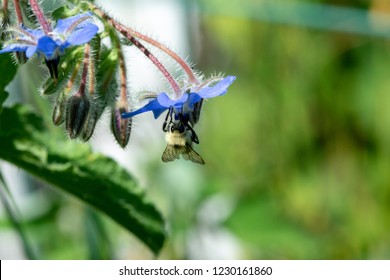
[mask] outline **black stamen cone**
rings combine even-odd
[[[45,60],[45,62],[49,70],[49,71],[51,78],[56,79],[58,78],[58,66],[60,61],[60,57],[57,57],[51,60]]]

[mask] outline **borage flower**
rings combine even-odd
[[[47,34],[41,29],[29,29],[24,27],[9,29],[16,34],[16,37],[5,43],[4,48],[0,50],[0,54],[8,52],[25,52],[28,59],[36,53],[39,55],[43,55],[47,66],[48,66],[51,77],[56,78],[58,77],[58,67],[60,55],[62,55],[67,47],[82,45],[88,42],[95,36],[98,31],[98,26],[91,22],[93,18],[91,13],[84,13],[67,18],[58,20],[56,27],[52,31]]]
[[[168,110],[162,130],[166,132],[167,146],[162,156],[164,162],[172,161],[179,158],[181,154],[184,159],[193,161],[194,163],[204,164],[202,157],[192,149],[192,142],[199,144],[199,140],[193,128],[194,125],[198,122],[203,101],[205,99],[211,98],[225,94],[228,88],[234,81],[237,77],[229,76],[210,87],[207,82],[205,86],[187,90],[179,99],[173,100],[164,92],[157,95],[157,97],[139,109],[128,113],[122,114],[122,118],[130,118],[145,112],[152,111],[156,120],[164,111]]]

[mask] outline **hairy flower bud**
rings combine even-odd
[[[10,13],[7,7],[2,7],[4,8],[0,8],[0,24],[2,36],[4,34],[3,31],[4,30],[10,25],[11,21],[10,17]],[[3,37],[2,39],[4,39]]]
[[[83,141],[87,142],[92,136],[97,123],[101,115],[100,113],[99,115],[99,111],[94,108],[91,108],[88,115],[83,128],[80,136]]]
[[[89,113],[90,107],[90,102],[86,96],[82,95],[76,94],[69,99],[67,103],[66,114],[66,122],[65,124],[69,137],[73,139],[78,137],[82,130],[87,119]]]
[[[118,102],[115,107],[112,108],[111,127],[113,133],[119,145],[123,148],[125,148],[128,144],[131,132],[132,122],[132,118],[126,119],[121,118],[122,113],[127,113],[128,111],[127,107],[129,106],[123,102]]]
[[[10,16],[8,8],[0,8],[0,39],[1,41],[5,41],[8,36],[9,38],[9,33],[6,31],[10,24],[11,23]]]
[[[61,91],[58,96],[55,104],[53,109],[52,120],[54,124],[54,125],[58,126],[62,124],[65,120],[66,107],[68,99],[68,93],[66,89],[62,91]]]

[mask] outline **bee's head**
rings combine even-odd
[[[170,132],[172,132],[172,133],[176,131],[180,133],[184,133],[186,129],[185,125],[181,121],[177,123],[173,122],[171,124],[170,128]]]

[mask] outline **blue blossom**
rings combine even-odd
[[[16,29],[11,29],[17,35],[12,39],[5,43],[5,47],[0,52],[0,53],[13,52],[25,52],[28,59],[36,53],[39,55],[43,55],[48,66],[51,74],[53,77],[53,70],[56,77],[56,73],[59,60],[59,56],[63,54],[66,48],[74,46],[82,45],[88,42],[95,36],[98,31],[98,26],[91,22],[92,18],[91,13],[84,13],[67,18],[58,20],[56,27],[47,35],[42,29],[29,29],[23,26]]]
[[[163,92],[158,94],[156,98],[152,100],[144,106],[132,112],[122,114],[122,118],[130,118],[145,112],[152,111],[156,120],[165,110],[172,109],[176,117],[179,113],[182,118],[188,119],[187,116],[193,112],[194,108],[202,99],[206,99],[216,97],[222,95],[226,93],[229,86],[233,83],[236,78],[235,76],[228,76],[220,81],[212,87],[206,86],[201,88],[196,92],[188,91],[183,94],[179,99],[174,100],[170,98],[167,94]]]
[[[199,120],[202,104],[204,99],[212,98],[218,96],[223,95],[227,92],[228,88],[234,81],[237,78],[233,76],[228,76],[212,86],[208,86],[218,79],[212,78],[204,82],[200,85],[193,86],[182,94],[179,99],[173,100],[164,92],[159,94],[152,100],[144,106],[139,109],[129,113],[122,114],[122,118],[129,118],[145,112],[152,111],[156,119],[165,111],[168,110],[162,129],[166,132],[165,137],[167,145],[162,155],[162,162],[170,162],[181,157],[187,160],[203,165],[205,162],[201,156],[193,149],[193,143],[199,144],[199,139],[193,127]]]

